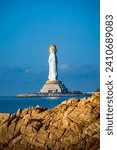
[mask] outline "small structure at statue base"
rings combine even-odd
[[[49,81],[49,79],[46,83],[47,84],[44,84],[43,88],[39,91],[42,93],[68,93],[68,90],[65,86],[61,81]]]
[[[43,87],[40,91],[40,93],[68,93],[68,90],[65,86],[61,81],[57,80],[58,76],[57,70],[57,66],[58,62],[56,54],[57,50],[55,45],[51,45],[49,48],[49,53],[50,53],[48,61],[49,63],[49,72],[48,79],[50,80],[47,80]]]

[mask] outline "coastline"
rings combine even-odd
[[[21,98],[34,97],[68,97],[81,96],[85,96],[83,97],[87,96],[85,97],[90,96],[93,94],[79,94],[69,93],[63,94],[65,93],[34,93],[32,94],[20,94],[16,95],[17,98]]]

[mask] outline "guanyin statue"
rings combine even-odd
[[[54,81],[57,80],[57,60],[56,51],[57,53],[56,46],[55,45],[51,45],[49,48],[49,53],[50,53],[48,61],[49,63],[49,73],[48,78],[50,81]]]

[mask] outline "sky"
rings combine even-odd
[[[55,44],[57,48],[58,66],[58,77],[66,86],[71,91],[75,90],[86,91],[95,91],[100,85],[100,0],[55,0],[15,0],[7,0],[3,1],[1,0],[0,3],[0,96],[7,96],[14,95],[22,93],[29,93],[38,92],[42,87],[48,78],[48,55],[49,57],[48,49],[51,44]]]

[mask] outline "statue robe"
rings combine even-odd
[[[49,58],[48,62],[49,60],[49,74],[48,79],[52,81],[55,80],[56,80],[57,76],[57,64],[56,55],[54,53],[50,53]]]

